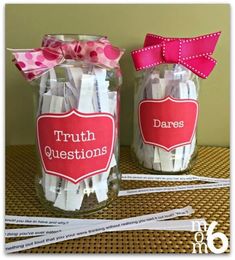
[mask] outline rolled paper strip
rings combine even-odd
[[[216,64],[216,60],[214,60],[211,56],[213,53],[215,48],[221,32],[217,32],[206,35],[190,38],[174,38],[164,37],[156,35],[151,34],[147,34],[145,40],[143,48],[136,50],[132,51],[132,57],[136,70],[140,70],[156,66],[163,63],[177,63],[183,65],[197,75],[202,78],[207,78],[212,71]]]
[[[63,63],[67,59],[78,60],[102,67],[110,69],[115,68],[119,68],[119,61],[125,50],[119,48],[112,45],[107,38],[103,37],[93,41],[81,40],[64,41],[53,36],[45,36],[43,40],[41,48],[25,50],[11,50],[13,53],[13,61],[17,67],[23,74],[25,78],[29,81],[31,81],[39,77],[46,72],[52,68]]]

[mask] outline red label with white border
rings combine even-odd
[[[191,143],[194,135],[197,123],[198,113],[198,101],[191,99],[175,99],[169,96],[163,99],[146,99],[141,101],[139,105],[139,109],[138,114],[140,131],[144,143],[149,144],[160,147],[166,150],[166,151],[170,151],[178,147],[186,145]]]
[[[46,173],[64,178],[74,183],[77,183],[90,176],[101,173],[108,170],[113,151],[115,135],[115,123],[112,115],[107,113],[94,113],[88,114],[82,113],[74,109],[67,113],[58,114],[50,113],[40,115],[37,120],[37,136],[38,146],[43,167]]]

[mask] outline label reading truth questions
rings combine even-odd
[[[197,101],[189,99],[175,99],[171,97],[168,97],[164,99],[147,99],[140,102],[139,107],[139,125],[141,134],[143,141],[147,144],[151,144],[162,148],[168,151],[170,151],[175,148],[181,146],[191,143],[196,128],[198,113],[198,105]]]
[[[114,120],[111,114],[104,113],[84,114],[77,111],[77,110],[73,110],[68,113],[60,114],[44,114],[39,116],[37,120],[37,140],[42,163],[46,173],[62,177],[76,183],[89,176],[103,172],[107,170],[109,166],[112,157],[115,133]]]

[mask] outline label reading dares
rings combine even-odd
[[[166,151],[170,151],[177,147],[185,145],[190,144],[192,140],[194,135],[197,122],[198,112],[198,105],[197,101],[189,99],[175,99],[171,97],[168,97],[164,99],[147,99],[140,102],[139,107],[139,125],[143,141],[147,144],[151,144],[162,148],[166,150]]]
[[[111,114],[101,113],[85,114],[81,113],[76,110],[73,110],[68,113],[58,114],[44,114],[39,116],[37,120],[37,138],[40,155],[43,166],[46,173],[62,177],[76,183],[89,176],[103,172],[108,169],[111,159],[113,151],[115,133],[114,120]]]

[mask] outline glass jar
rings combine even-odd
[[[189,170],[192,166],[195,160],[197,152],[196,137],[196,132],[198,112],[198,104],[199,80],[197,75],[180,64],[161,64],[161,65],[144,70],[139,73],[135,90],[134,101],[134,128],[132,147],[133,156],[140,166],[153,173],[180,173]]]
[[[40,160],[36,182],[38,195],[43,204],[50,210],[56,213],[67,215],[76,214],[88,214],[104,207],[116,198],[119,190],[120,174],[118,169],[119,153],[119,111],[120,89],[122,79],[119,67],[111,68],[96,64],[95,55],[90,55],[91,62],[81,59],[75,60],[67,55],[65,60],[60,64],[52,68],[33,81],[37,106],[36,117],[38,153]],[[77,40],[92,47],[94,42],[103,37],[84,35],[49,35],[44,38],[44,46],[48,37],[68,43]]]

